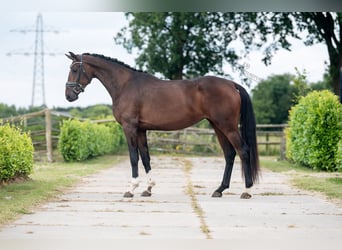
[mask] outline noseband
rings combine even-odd
[[[90,80],[89,76],[88,76],[83,67],[83,55],[81,55],[80,58],[80,62],[74,62],[70,67],[74,66],[72,65],[78,63],[80,65],[79,68],[77,80],[74,82],[69,82],[69,80],[66,84],[66,87],[68,87],[72,88],[74,93],[78,95],[79,93],[84,92],[85,87],[79,82],[81,77],[81,75],[83,72],[85,76]]]

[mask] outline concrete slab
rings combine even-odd
[[[224,192],[223,198],[214,199],[209,196],[215,188],[219,185],[218,176],[222,176],[223,172],[224,161],[213,158],[188,158],[194,166],[191,172],[192,181],[196,191],[196,197],[199,205],[203,210],[205,214],[205,221],[209,228],[211,237],[217,239],[248,239],[281,240],[284,242],[291,240],[308,240],[320,242],[327,241],[342,243],[342,209],[331,203],[318,197],[312,196],[305,192],[291,188],[288,184],[288,178],[280,174],[264,171],[262,181],[252,189],[253,198],[249,200],[241,200],[239,197],[244,190],[244,183],[241,177],[241,169],[238,162],[235,165],[233,170],[231,187],[228,191]]]
[[[153,189],[153,197],[141,197],[140,193],[146,188],[146,180],[141,167],[141,183],[134,198],[126,199],[122,197],[129,184],[130,174],[129,160],[86,178],[74,188],[52,201],[42,205],[32,214],[25,215],[14,222],[0,229],[0,240],[9,239],[204,239],[208,238],[251,242],[275,240],[278,244],[285,245],[292,241],[301,242],[310,241],[313,245],[324,242],[331,242],[330,249],[342,244],[342,209],[324,199],[290,187],[286,176],[264,170],[261,182],[253,188],[253,198],[249,200],[240,200],[240,195],[244,190],[244,184],[241,175],[241,168],[238,160],[235,164],[232,176],[231,188],[225,192],[222,198],[211,198],[211,194],[220,184],[224,169],[224,159],[213,157],[174,157],[160,156],[152,158],[153,173],[157,184]],[[193,165],[189,175],[185,172],[184,167],[189,162]],[[194,191],[193,198],[187,191],[189,181]]]

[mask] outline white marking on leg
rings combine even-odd
[[[140,182],[137,176],[136,178],[132,178],[131,180],[131,184],[129,192],[132,192],[130,193],[134,194],[134,190],[139,186]]]
[[[247,194],[251,194],[251,188],[246,188],[245,191]]]
[[[152,176],[152,170],[150,170],[147,174],[147,183],[148,187],[152,187],[156,185],[156,184]]]

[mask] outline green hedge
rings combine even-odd
[[[18,177],[23,177],[27,176],[32,172],[33,166],[33,158],[34,150],[31,139],[27,133],[23,133],[19,128],[12,127],[8,124],[4,124],[6,125],[0,126],[0,182],[9,180]]]
[[[342,147],[341,143],[342,137],[342,106],[339,102],[337,96],[326,90],[324,91],[314,91],[300,99],[299,103],[290,110],[289,123],[289,127],[286,132],[287,136],[287,157],[295,162],[314,169],[333,171],[342,170],[341,157]]]
[[[120,147],[123,142],[123,134],[120,126],[116,123],[112,123],[107,125],[101,124],[96,124],[89,121],[82,122],[78,120],[65,120],[62,124],[58,144],[58,148],[65,161],[79,161],[116,151]]]

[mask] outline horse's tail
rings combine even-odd
[[[246,165],[250,167],[250,169],[244,169],[245,175],[248,171],[251,175],[253,183],[258,182],[260,171],[258,151],[257,145],[256,130],[256,122],[253,109],[252,103],[249,95],[245,89],[241,85],[237,85],[240,95],[241,99],[240,122],[240,130],[242,138],[245,142],[249,148],[249,152],[250,164]]]

